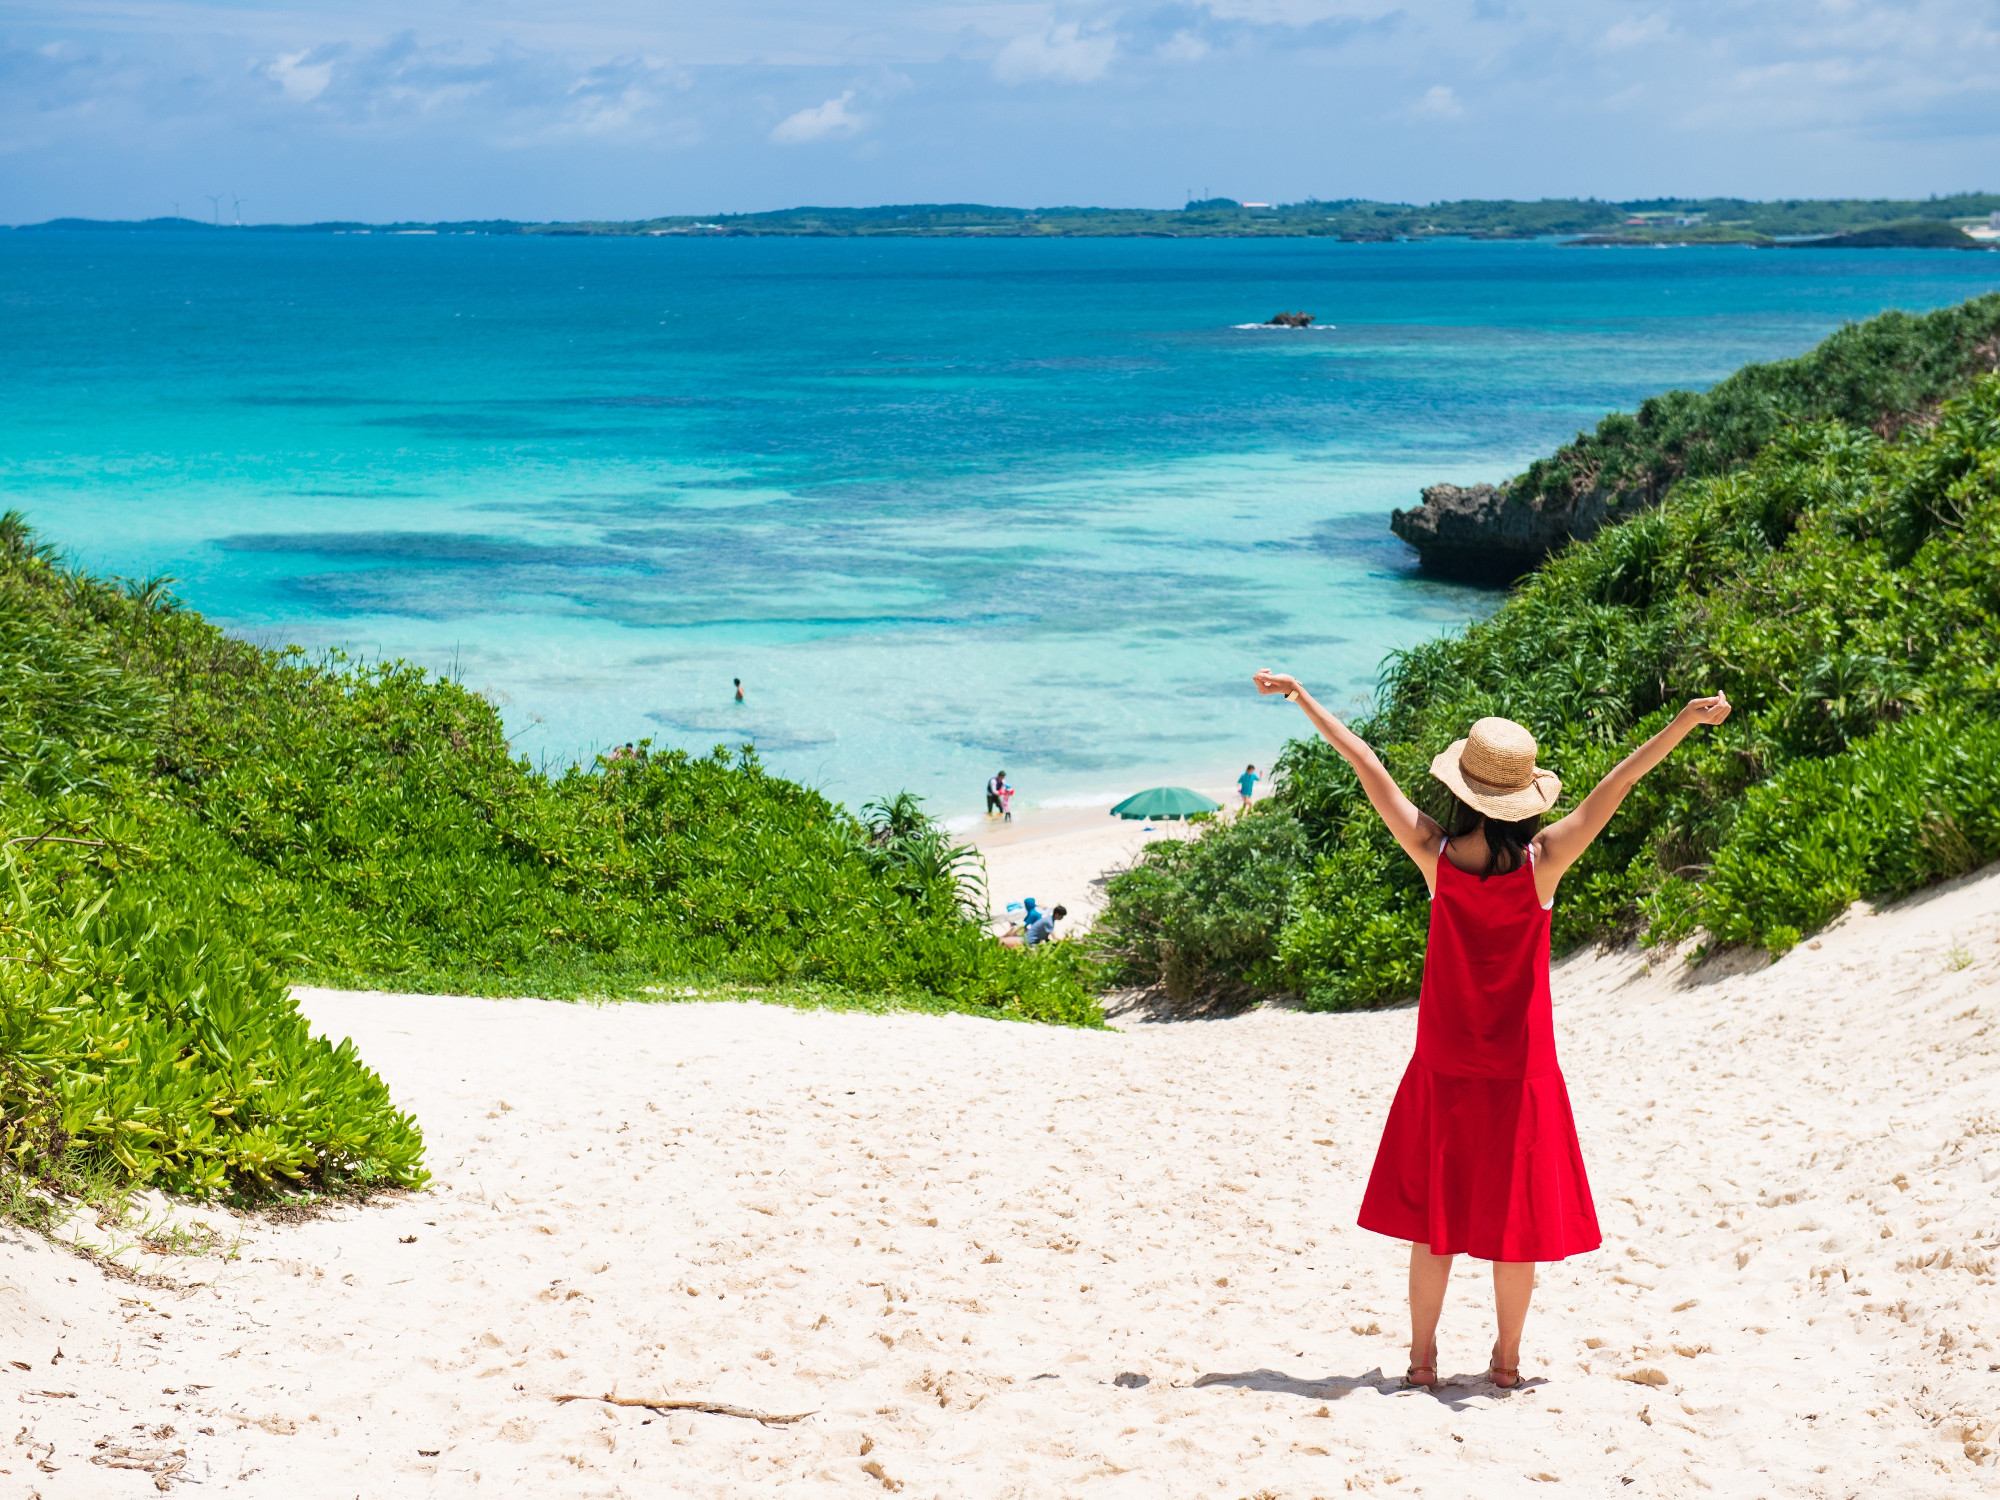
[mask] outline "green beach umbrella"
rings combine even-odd
[[[1111,815],[1130,820],[1161,818],[1166,819],[1183,818],[1193,814],[1219,811],[1219,804],[1190,789],[1179,787],[1156,787],[1136,794],[1120,802],[1111,809]]]

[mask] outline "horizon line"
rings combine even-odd
[[[1167,207],[1064,204],[1023,207],[962,201],[857,205],[794,205],[786,207],[710,213],[668,213],[619,218],[524,219],[498,215],[477,218],[368,220],[339,218],[295,221],[220,222],[173,214],[134,219],[63,215],[45,220],[1,226],[14,232],[63,228],[193,230],[380,230],[452,228],[474,233],[486,228],[552,228],[570,225],[717,224],[802,215],[871,218],[892,215],[985,214],[1023,219],[1062,215],[1111,215],[1182,216],[1196,212],[1278,216],[1313,210],[1389,209],[1410,212],[1475,207],[1491,209],[1571,206],[1657,213],[1697,211],[1703,205],[1751,208],[1803,208],[1816,206],[1905,207],[1987,200],[2000,207],[2000,193],[1970,190],[1920,198],[1861,197],[1769,198],[1670,196],[1618,199],[1589,196],[1525,198],[1440,198],[1426,203],[1362,198],[1308,198],[1282,203],[1212,197]]]

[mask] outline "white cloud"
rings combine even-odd
[[[1426,91],[1415,107],[1415,113],[1437,119],[1456,119],[1462,117],[1465,112],[1453,89],[1445,85],[1435,85]]]
[[[1606,51],[1623,51],[1633,47],[1666,41],[1672,31],[1666,17],[1658,12],[1637,19],[1620,21],[1603,33],[1602,46]]]
[[[1208,0],[1203,8],[1216,18],[1241,20],[1260,26],[1306,27],[1335,20],[1373,20],[1402,8],[1392,0]]]
[[[333,71],[333,58],[326,48],[313,48],[277,57],[265,70],[267,75],[281,86],[288,98],[298,102],[309,102],[324,92],[331,80]]]
[[[1176,33],[1156,49],[1155,55],[1163,61],[1178,62],[1196,62],[1209,55],[1211,49],[1207,41],[1193,31],[1184,29]]]
[[[278,86],[286,103],[312,105],[314,117],[341,131],[401,134],[428,128],[472,126],[499,149],[518,149],[574,140],[685,146],[702,133],[676,98],[688,88],[686,72],[664,58],[643,53],[588,60],[506,46],[481,50],[459,41],[427,41],[406,30],[365,47],[330,41],[278,56],[257,71]]]
[[[1105,33],[1084,34],[1078,23],[1066,23],[1042,32],[1017,36],[1004,47],[994,62],[993,73],[1001,83],[1012,85],[1044,79],[1076,83],[1092,82],[1104,75],[1117,53],[1117,36]]]
[[[645,133],[667,103],[667,83],[676,75],[667,65],[653,58],[634,58],[591,67],[576,78],[569,89],[568,123],[579,133],[617,137]]]
[[[807,144],[832,137],[850,136],[858,133],[871,123],[869,115],[850,110],[849,106],[855,98],[855,91],[851,89],[819,105],[798,111],[778,123],[770,133],[770,140],[781,145]]]

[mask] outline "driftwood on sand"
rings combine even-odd
[[[697,1398],[640,1398],[605,1395],[565,1394],[553,1398],[559,1405],[578,1400],[591,1400],[624,1407],[640,1407],[662,1413],[678,1410],[695,1411],[755,1420],[765,1425],[784,1425],[798,1422],[816,1413],[810,1412],[790,1415],[772,1414],[749,1408]]]

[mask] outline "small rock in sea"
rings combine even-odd
[[[1127,1371],[1119,1373],[1115,1378],[1113,1384],[1119,1387],[1134,1389],[1142,1387],[1150,1383],[1150,1377],[1137,1372]]]

